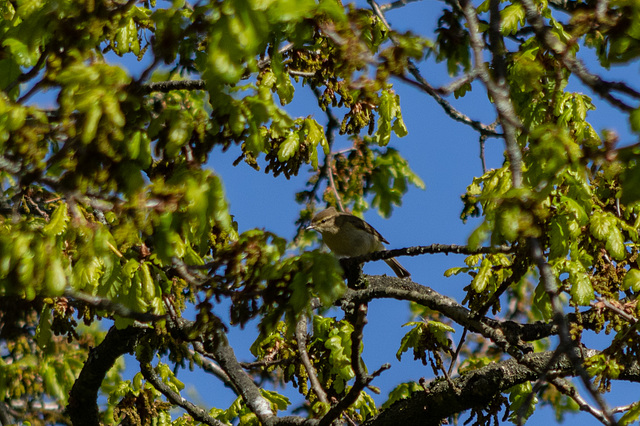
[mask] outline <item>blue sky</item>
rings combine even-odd
[[[409,133],[404,139],[392,138],[390,146],[397,148],[427,185],[424,191],[412,187],[387,221],[371,210],[365,217],[390,243],[390,248],[433,244],[464,244],[478,220],[463,224],[459,218],[462,207],[460,197],[473,178],[482,173],[477,132],[450,119],[430,97],[398,81],[394,81],[395,90],[400,94],[403,114]],[[299,176],[287,180],[282,176],[276,178],[255,170],[242,163],[235,167],[231,164],[241,151],[237,146],[224,153],[215,149],[208,165],[223,178],[231,210],[242,231],[254,228],[266,229],[289,239],[294,236],[299,207],[294,200],[294,193],[304,188],[307,175],[304,167]],[[393,366],[372,383],[381,388],[382,394],[374,398],[381,404],[391,389],[401,382],[434,377],[431,368],[411,360],[412,354],[406,353],[401,364],[394,358],[402,337],[408,330],[400,326],[409,320],[408,303],[395,301],[376,301],[371,303],[369,323],[365,330],[364,357],[371,372],[387,361]],[[464,256],[439,254],[399,259],[411,273],[414,281],[461,301],[468,276],[445,278],[443,274],[449,267],[462,265]],[[443,6],[441,2],[421,1],[388,13],[389,22],[396,30],[408,30],[434,38],[433,29]],[[197,393],[194,400],[208,407],[226,408],[235,397],[229,390],[220,385],[216,378],[200,371],[193,373],[181,371],[178,377]],[[620,135],[621,145],[637,141],[631,135],[626,118],[595,97],[599,109],[589,112],[588,117],[596,130],[613,129]],[[480,83],[474,83],[472,92],[462,99],[447,98],[462,112],[487,124],[494,120],[495,114]],[[293,103],[286,108],[292,116],[313,115],[319,122],[324,123],[324,113],[315,106],[315,99],[308,87],[296,86],[296,95]],[[232,329],[230,339],[240,360],[252,360],[248,349],[257,334],[251,324],[243,330]],[[450,80],[443,64],[436,64],[432,58],[420,65],[423,75],[434,86],[447,84]],[[487,168],[502,166],[504,145],[500,139],[489,139],[486,144]],[[612,405],[633,402],[634,394],[626,384],[614,384],[614,393],[606,396]],[[613,79],[628,78],[630,71],[637,75],[638,63],[621,68],[615,68],[605,74]],[[555,421],[549,409],[536,413],[528,425],[540,425]],[[382,262],[366,264],[365,271],[370,274],[390,274],[388,267]],[[109,54],[108,59],[122,63],[136,75],[143,66],[132,59],[122,60]],[[572,81],[569,90],[590,93],[578,81]],[[581,414],[579,418],[583,425],[598,424],[590,415]],[[128,357],[128,375],[138,370],[135,359]],[[589,65],[594,65],[593,55],[582,49],[581,55]],[[55,93],[33,99],[39,103],[50,103]],[[293,398],[298,392],[290,386],[280,391]],[[346,139],[339,137],[334,148],[350,145]],[[225,315],[229,305],[222,305],[218,314]],[[568,417],[566,424],[572,424],[578,417]],[[460,333],[459,329],[453,339],[457,342]]]
[[[462,207],[460,196],[473,177],[481,175],[478,136],[475,131],[450,119],[430,97],[396,80],[393,88],[400,94],[403,116],[410,134],[404,138],[392,138],[390,146],[398,149],[426,184],[426,190],[411,188],[404,198],[402,206],[395,208],[390,220],[383,219],[371,209],[364,218],[384,235],[392,248],[432,244],[465,244],[468,236],[478,221],[463,224],[459,218]],[[234,168],[231,163],[239,154],[239,149],[231,149],[226,153],[214,153],[209,164],[224,180],[231,209],[242,230],[260,227],[288,238],[293,238],[299,206],[294,202],[294,193],[302,189],[306,178],[304,171],[289,181],[256,172],[243,163]],[[381,396],[373,396],[379,404],[384,401],[388,392],[401,382],[434,377],[431,368],[412,360],[412,354],[406,353],[401,364],[394,358],[402,337],[408,330],[401,327],[409,318],[408,303],[387,300],[370,303],[369,322],[365,330],[364,357],[370,371],[389,361],[393,366],[372,383],[382,389]],[[444,271],[463,262],[464,256],[429,255],[401,259],[401,263],[411,272],[414,281],[461,301],[469,278],[464,276],[444,278]],[[432,38],[436,20],[442,9],[443,3],[422,1],[388,13],[389,22],[396,30],[409,30]],[[615,130],[620,136],[620,144],[635,143],[626,118],[595,96],[598,110],[589,112],[588,118],[598,133],[605,129]],[[483,86],[476,82],[464,99],[447,98],[464,113],[489,125],[496,117]],[[294,116],[312,115],[321,123],[325,115],[314,106],[314,98],[308,88],[297,85],[295,101],[286,108]],[[431,59],[420,65],[422,73],[433,86],[444,85],[451,81],[444,66]],[[249,357],[248,348],[255,334],[252,329],[234,330],[230,337],[240,358]],[[627,383],[613,385],[614,391],[606,396],[612,406],[633,402],[636,394]],[[500,167],[503,160],[503,140],[489,139],[486,144],[487,168]],[[540,409],[527,424],[532,425],[556,423],[551,409]],[[637,63],[623,68],[613,68],[604,75],[611,79],[625,79],[630,71],[637,72]],[[207,391],[202,395],[208,404],[219,406],[219,394],[209,387],[215,379],[206,377]],[[565,424],[571,424],[579,420],[583,425],[600,424],[588,414],[568,415]],[[371,274],[389,274],[390,270],[383,262],[366,264],[365,272]],[[570,82],[568,90],[590,94],[589,90],[575,79]],[[595,65],[594,55],[583,48],[580,54],[588,64]],[[337,138],[335,150],[348,145],[348,140]],[[288,395],[295,395],[296,389],[289,388],[281,391]],[[460,333],[459,328],[453,338],[456,343]],[[193,384],[198,387],[199,377]]]

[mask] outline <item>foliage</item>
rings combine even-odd
[[[628,64],[640,55],[640,4],[626,0],[599,3],[511,1],[445,1],[432,34],[395,31],[385,20],[385,11],[412,7],[411,2],[343,4],[338,0],[234,0],[192,2],[143,0],[22,0],[0,2],[0,358],[0,421],[36,424],[272,424],[309,418],[326,425],[344,418],[351,423],[416,422],[411,406],[437,423],[470,410],[476,425],[497,422],[499,411],[515,424],[533,417],[539,405],[551,405],[559,418],[578,407],[608,425],[617,421],[600,398],[616,380],[639,381],[637,360],[640,353],[638,330],[640,191],[640,144],[618,147],[615,128],[597,134],[587,114],[606,103],[627,117],[632,133],[640,132],[640,93],[625,82],[610,82],[589,70],[579,59],[582,50],[594,55],[593,68]],[[489,137],[504,141],[505,163],[473,177],[462,197],[461,220],[480,218],[465,248],[433,246],[401,250],[398,254],[465,253],[465,261],[444,274],[468,277],[461,303],[408,280],[364,276],[321,250],[305,250],[318,239],[303,227],[322,205],[345,206],[358,215],[372,207],[388,218],[410,188],[425,188],[402,149],[389,146],[412,131],[403,121],[402,100],[392,84],[401,79],[436,100],[448,118],[478,132],[482,148]],[[302,175],[307,186],[294,196],[301,207],[296,238],[292,242],[261,228],[242,231],[227,203],[223,179],[207,165],[212,155],[230,148],[241,153],[236,160],[279,179]],[[370,370],[363,358],[368,301],[378,298],[408,300],[424,320],[408,322],[411,328],[397,344],[397,361],[409,350],[426,365],[429,360],[436,379],[401,383],[377,408],[375,380],[388,366]],[[186,368],[208,371],[238,395],[230,407],[201,408],[187,401],[177,371]],[[473,88],[484,90],[495,110],[495,124],[484,124],[456,109],[445,96],[465,97]],[[253,363],[239,363],[228,338],[229,327],[257,327],[259,334],[252,346]],[[499,384],[466,393],[474,376],[491,381],[495,365],[527,369],[520,376],[505,367]],[[436,89],[426,79],[435,62],[444,62],[452,84]],[[304,92],[313,94],[317,114],[291,115]],[[136,353],[134,379],[124,381],[122,354]],[[622,408],[621,425],[637,420],[640,410],[638,402]],[[605,334],[598,351],[588,348],[586,331]],[[276,385],[292,384],[303,403],[286,397]],[[569,381],[572,376],[599,406],[590,406]],[[589,94],[567,90],[578,79]],[[462,329],[458,347],[450,338]],[[179,406],[187,413],[177,418],[173,409]],[[338,150],[338,136],[350,145]]]

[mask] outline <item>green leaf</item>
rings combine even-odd
[[[625,204],[630,204],[640,199],[640,162],[636,161],[630,162],[626,169],[623,173],[621,177],[622,195],[621,193],[620,201]]]
[[[396,119],[395,119],[393,124],[392,129],[397,136],[400,137],[404,137],[408,135],[408,130],[402,118],[400,108],[398,108],[396,114]]]
[[[383,410],[389,407],[399,400],[405,399],[410,397],[413,393],[418,392],[425,391],[420,384],[415,382],[405,382],[397,386],[390,392],[387,401],[380,407],[382,411]]]
[[[102,110],[99,105],[96,104],[88,110],[85,118],[84,127],[81,136],[81,140],[85,145],[92,141],[95,137],[97,132],[99,122],[102,116]]]
[[[449,277],[463,273],[469,272],[472,269],[465,267],[454,267],[447,269],[444,273],[444,277]]]
[[[290,400],[286,397],[276,392],[264,389],[260,389],[261,393],[264,398],[268,400],[271,404],[273,411],[282,411],[287,409],[287,407],[291,404]]]
[[[43,233],[48,236],[54,236],[61,235],[66,229],[67,224],[69,221],[69,217],[66,203],[61,203],[54,211],[49,221],[43,228]]]
[[[427,323],[429,334],[443,347],[450,347],[451,342],[448,337],[448,333],[455,333],[455,330],[450,326],[441,322],[437,321],[429,320]]]
[[[45,388],[48,393],[53,396],[59,400],[64,401],[67,395],[66,391],[60,382],[61,377],[59,377],[54,367],[54,365],[50,364],[46,364],[42,366],[42,376]]]
[[[566,196],[562,196],[561,200],[564,204],[567,211],[573,215],[581,226],[586,225],[589,221],[589,217],[586,212],[582,205],[581,205],[575,200],[571,198]]]
[[[52,308],[49,304],[44,304],[41,312],[39,321],[36,329],[35,336],[37,345],[41,349],[45,349],[51,340],[52,334],[51,330],[52,320]]]
[[[547,293],[545,292],[544,285],[540,282],[536,287],[534,294],[533,302],[533,307],[537,309],[545,320],[550,320],[553,315],[553,311],[550,299]]]
[[[48,267],[45,271],[45,285],[49,295],[52,296],[58,296],[62,295],[67,285],[67,276],[65,272],[61,258],[57,256],[52,256],[48,264]]]
[[[313,260],[311,261],[312,267],[311,273],[314,289],[318,296],[323,306],[330,306],[343,295],[346,290],[346,285],[342,277],[342,269],[337,258],[331,254],[327,253],[314,253]]]
[[[378,124],[378,128],[376,132],[375,139],[376,143],[381,146],[386,146],[390,140],[392,130],[400,137],[406,136],[408,132],[402,118],[400,107],[400,100],[399,95],[395,94],[392,90],[384,90],[379,97],[378,109],[377,110],[379,115]]]
[[[626,255],[626,251],[624,243],[624,238],[620,229],[613,225],[609,234],[607,238],[605,246],[607,250],[612,256],[616,260],[620,261],[625,259]]]
[[[140,45],[137,30],[134,19],[128,19],[125,25],[121,25],[116,32],[113,45],[114,52],[118,55],[121,56],[128,52],[132,52],[137,55],[140,53]]]
[[[605,241],[607,240],[611,229],[614,225],[608,216],[604,213],[600,211],[594,211],[590,219],[590,229],[592,233],[598,240]]]
[[[12,57],[19,66],[28,67],[35,65],[40,55],[40,47],[37,45],[29,46],[21,40],[14,38],[5,38],[2,42],[2,46],[6,46],[11,54]]]
[[[594,290],[586,271],[582,270],[578,270],[574,271],[570,271],[570,276],[569,281],[572,285],[571,286],[570,292],[572,300],[577,306],[589,306],[594,297]]]
[[[308,137],[311,142],[315,144],[321,143],[319,144],[323,147],[323,152],[327,155],[329,154],[330,150],[323,127],[312,118],[306,118],[304,124],[308,131]]]
[[[631,127],[632,131],[637,132],[635,133],[640,133],[640,108],[635,108],[629,115],[629,120]]]
[[[5,59],[0,59],[0,90],[5,90],[9,84],[13,83],[17,79],[21,72],[19,65],[11,58]],[[17,85],[11,90],[10,96],[13,100],[16,98],[19,91],[19,85]]]
[[[515,3],[507,6],[500,12],[501,18],[501,26],[500,30],[502,35],[515,34],[518,30],[518,25],[524,25],[525,19],[525,13],[524,9],[520,3]]]
[[[521,415],[524,421],[531,416],[535,410],[535,407],[538,401],[538,397],[534,394],[531,398],[532,388],[531,382],[526,382],[521,384],[514,386],[508,390],[510,405],[509,410],[511,413],[509,418],[514,424]],[[525,407],[522,406],[528,401],[528,405]]]
[[[279,52],[275,52],[273,56],[272,55],[271,65],[273,72],[277,79],[275,86],[281,105],[288,105],[293,99],[294,92],[295,90],[290,77],[284,68],[282,61],[282,56]]]
[[[484,258],[482,262],[479,269],[477,274],[473,279],[471,285],[476,293],[482,293],[487,286],[489,279],[491,275],[491,269],[492,265],[488,258]]]
[[[634,402],[628,410],[624,414],[620,419],[619,422],[620,425],[628,425],[636,421],[640,418],[640,402]]]
[[[621,288],[623,290],[627,290],[631,289],[635,292],[640,292],[640,270],[633,268],[628,271],[625,276],[622,283]]]
[[[402,325],[403,327],[408,326],[413,326],[415,327],[403,336],[400,346],[396,354],[396,358],[401,361],[402,354],[410,349],[418,346],[422,337],[425,325],[423,322],[410,322]]]
[[[288,134],[286,138],[280,145],[278,152],[278,159],[280,162],[284,162],[288,160],[298,151],[300,144],[300,139],[298,133],[293,131]]]
[[[150,272],[149,263],[143,261],[140,265],[139,273],[141,272],[140,280],[142,287],[142,297],[147,301],[149,301],[155,297],[156,297],[156,286]]]

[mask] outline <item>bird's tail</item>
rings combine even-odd
[[[403,278],[410,277],[410,273],[394,258],[390,258],[392,259],[385,259],[385,262],[391,267],[394,272],[398,277]]]

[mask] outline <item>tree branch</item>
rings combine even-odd
[[[602,397],[593,386],[591,382],[588,374],[582,365],[582,359],[576,355],[572,349],[577,347],[577,343],[572,340],[569,331],[568,324],[563,312],[563,306],[558,297],[557,280],[544,256],[539,242],[537,238],[530,238],[531,256],[536,263],[540,271],[541,280],[545,290],[550,299],[553,315],[553,320],[559,331],[560,345],[558,349],[569,355],[571,361],[575,367],[584,385],[600,407],[604,416],[606,417],[610,424],[617,424],[609,410],[606,403]]]
[[[485,46],[480,34],[478,18],[471,1],[463,0],[460,5],[468,24],[471,47],[474,55],[475,67],[479,73],[479,78],[484,84],[495,105],[501,125],[503,129],[507,155],[512,176],[512,184],[515,189],[522,186],[522,155],[516,139],[517,131],[522,125],[515,111],[510,98],[509,88],[505,78],[500,78],[500,74],[505,72],[497,70],[499,79],[494,81],[484,60],[483,53]],[[497,42],[491,48],[495,64],[503,65],[501,59],[501,43]],[[500,38],[493,34],[492,39]],[[492,24],[499,26],[499,21]],[[499,19],[494,17],[492,21]]]
[[[221,367],[209,358],[211,355],[206,352],[202,346],[201,342],[192,342],[195,350],[190,350],[191,356],[199,355],[203,370],[208,372],[214,375],[218,378],[227,386],[233,390],[237,394],[235,395],[240,395],[239,390],[235,388],[234,384],[233,384],[228,376]]]
[[[130,318],[142,322],[150,322],[159,320],[165,318],[165,315],[158,315],[150,313],[144,313],[135,311],[123,305],[108,299],[99,297],[76,291],[71,288],[66,288],[64,292],[64,296],[72,301],[80,302],[100,310],[110,311],[125,318]]]
[[[412,61],[408,58],[407,63],[407,68],[415,80],[413,80],[402,74],[393,74],[398,78],[405,82],[410,84],[425,92],[435,100],[452,119],[467,125],[478,131],[481,135],[490,136],[501,136],[501,134],[497,133],[494,127],[485,125],[479,121],[473,120],[464,114],[455,109],[451,104],[442,97],[437,89],[435,89],[423,78],[418,69]],[[380,19],[387,29],[391,31],[391,28],[384,15],[384,10],[389,9],[381,6],[374,0],[367,0],[374,12]],[[468,77],[473,76],[472,80],[479,75],[474,70]],[[391,34],[390,38],[395,45],[399,45]]]
[[[151,366],[148,362],[140,362],[140,366],[143,377],[159,391],[172,403],[181,407],[196,420],[211,426],[224,426],[224,423],[212,417],[207,411],[185,399],[182,396],[175,392],[158,377],[153,373]]]
[[[390,10],[398,8],[403,7],[412,2],[418,1],[420,0],[397,0],[393,2],[381,5],[380,6],[380,10],[384,12]]]
[[[606,416],[603,415],[602,411],[598,410],[590,405],[579,393],[575,387],[568,381],[562,378],[555,378],[549,381],[551,384],[563,394],[566,395],[576,402],[581,411],[587,412],[594,416],[597,420],[606,425],[610,424]]]
[[[306,316],[302,315],[296,326],[295,335],[300,356],[300,358],[307,372],[312,388],[321,402],[328,404],[329,402],[327,395],[317,377],[317,373],[312,363],[306,348],[307,322]]]
[[[609,93],[614,90],[625,94],[636,99],[640,99],[640,92],[621,82],[613,82],[604,80],[600,76],[590,73],[584,64],[569,52],[568,46],[555,37],[550,30],[545,24],[543,19],[532,0],[520,0],[525,12],[526,18],[531,24],[535,33],[545,46],[545,47],[553,52],[561,63],[597,94],[621,110],[627,112],[633,111],[635,108]]]
[[[232,347],[229,344],[226,336],[222,330],[218,329],[202,343],[204,348],[213,355],[220,366],[228,376],[230,380],[237,389],[247,405],[263,424],[272,423],[268,421],[275,418],[269,402],[262,396],[260,389],[243,369],[236,357]]]
[[[383,260],[401,256],[416,256],[424,254],[435,254],[439,253],[450,254],[462,254],[466,255],[481,254],[503,253],[506,254],[515,252],[517,248],[508,246],[484,247],[476,249],[470,249],[468,246],[456,245],[433,244],[428,246],[417,246],[405,248],[379,251],[363,255],[350,258],[344,258],[340,261],[347,267],[353,265],[357,265],[372,261]]]
[[[496,396],[513,386],[536,379],[538,375],[537,371],[545,368],[554,354],[550,351],[540,353],[528,354],[523,357],[524,364],[512,359],[495,363],[463,374],[453,380],[453,386],[446,380],[433,381],[424,391],[415,392],[408,398],[397,402],[374,418],[367,421],[363,425],[372,426],[398,425],[398,418],[402,418],[402,426],[425,425],[439,425],[441,420],[455,414],[472,408],[485,406]],[[556,376],[568,376],[576,374],[573,364],[566,355],[562,355],[551,366]],[[596,355],[599,351],[586,349],[580,350],[574,348],[572,355],[576,357],[588,357]],[[633,360],[634,381],[639,381],[638,368],[638,360]]]
[[[165,81],[146,83],[140,86],[138,90],[140,94],[148,94],[154,92],[164,92],[164,93],[177,90],[206,90],[206,82],[203,80],[171,80],[169,81]]]
[[[430,288],[413,282],[408,279],[382,276],[365,276],[369,286],[364,289],[348,289],[343,297],[344,301],[356,303],[381,298],[390,298],[415,302],[441,313],[461,325],[468,327],[470,331],[476,332],[491,340],[504,351],[518,357],[531,350],[522,338],[529,331],[534,331],[533,335],[539,336],[539,330],[526,330],[527,326],[508,321],[503,322],[485,318],[478,318],[469,310],[459,304],[453,299],[436,292]],[[550,326],[545,324],[541,327],[547,331],[551,330]]]
[[[67,410],[73,424],[77,426],[99,426],[99,412],[97,403],[98,391],[106,374],[119,357],[133,350],[139,338],[144,334],[145,330],[137,327],[129,327],[120,331],[115,326],[110,329],[105,338],[96,348],[90,351],[88,358],[70,392]]]

